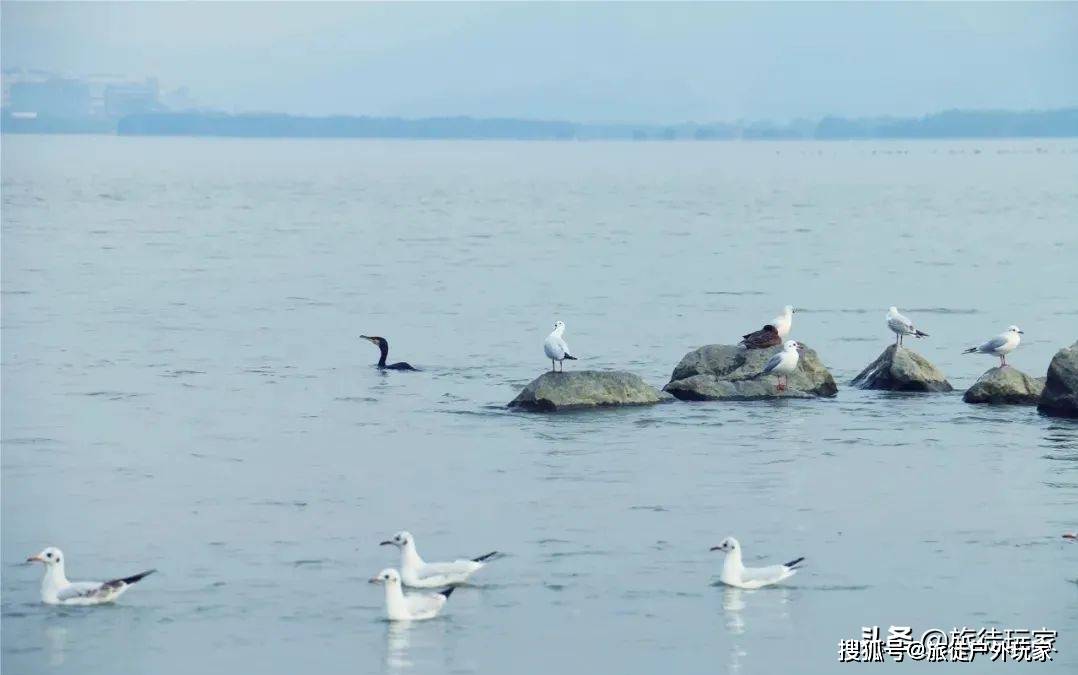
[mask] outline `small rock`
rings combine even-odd
[[[763,349],[747,349],[741,346],[715,344],[702,347],[687,354],[678,364],[664,390],[682,400],[750,400],[770,398],[810,398],[835,396],[837,387],[831,374],[823,365],[815,351],[806,347],[801,351],[797,371],[789,376],[787,391],[777,391],[775,376],[761,376],[762,371],[770,357],[781,350],[780,346]]]
[[[1045,385],[1038,406],[1040,412],[1049,416],[1078,418],[1078,341],[1071,346],[1060,350],[1053,358],[1048,369]]]
[[[921,392],[948,392],[954,389],[941,372],[924,357],[905,347],[892,344],[874,361],[852,380],[851,384],[862,389]]]
[[[547,372],[529,383],[515,399],[508,404],[509,408],[543,412],[613,406],[654,404],[669,398],[635,374],[621,371],[568,371],[564,372]]]
[[[963,400],[968,403],[1014,404],[1033,405],[1037,404],[1045,385],[1045,378],[1032,378],[1011,366],[992,368],[982,375],[973,386],[964,393]]]

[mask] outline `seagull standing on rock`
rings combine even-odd
[[[1012,325],[1004,332],[980,346],[970,348],[964,351],[963,354],[975,353],[981,353],[994,355],[999,357],[1001,361],[1000,367],[1004,367],[1007,365],[1005,359],[1006,355],[1016,349],[1020,343],[1023,332],[1018,326]]]
[[[907,335],[912,335],[917,338],[928,337],[928,334],[916,329],[911,320],[899,313],[896,307],[893,306],[889,308],[886,318],[888,327],[896,334],[896,345],[901,346],[903,342],[903,337]]]
[[[405,585],[415,588],[433,588],[465,583],[470,576],[484,567],[498,553],[494,551],[472,559],[438,563],[427,563],[418,554],[413,536],[408,531],[401,531],[394,535],[392,539],[380,542],[380,545],[395,545],[401,550],[401,577]]]
[[[783,350],[773,355],[764,367],[762,375],[774,374],[783,378],[776,386],[778,391],[785,391],[788,383],[788,376],[797,370],[799,359],[798,350],[802,347],[797,341],[791,340],[785,343]]]
[[[386,617],[391,621],[413,621],[430,619],[436,617],[441,611],[454,589],[451,587],[434,594],[422,593],[405,595],[402,588],[400,575],[395,569],[387,568],[374,577],[370,578],[370,583],[382,584],[385,588]]]
[[[786,304],[782,314],[774,318],[769,325],[773,326],[778,335],[781,340],[785,340],[790,333],[792,326],[792,315],[794,311],[792,306]]]
[[[555,322],[553,331],[547,337],[544,342],[544,351],[546,355],[552,362],[552,372],[558,372],[555,366],[555,362],[562,364],[562,373],[564,368],[564,360],[577,360],[575,356],[570,355],[568,346],[563,337],[565,329],[565,324],[560,320]]]
[[[796,566],[806,558],[800,557],[784,564],[761,567],[745,567],[742,561],[741,548],[738,540],[732,537],[727,537],[718,546],[712,547],[710,551],[721,551],[725,553],[725,558],[720,578],[723,583],[729,586],[745,589],[755,589],[774,584],[793,576],[797,570]]]
[[[26,562],[40,562],[46,567],[40,590],[42,603],[53,605],[94,605],[110,603],[116,600],[132,585],[155,571],[149,570],[129,577],[115,579],[104,582],[71,582],[66,578],[64,563],[65,557],[61,550],[55,547],[49,547],[37,554],[28,558]]]

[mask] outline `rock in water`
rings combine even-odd
[[[1047,415],[1061,417],[1078,417],[1078,341],[1071,346],[1060,350],[1053,358],[1049,367],[1043,392],[1038,405],[1038,410]]]
[[[687,354],[676,367],[663,390],[682,400],[749,400],[782,397],[806,398],[834,396],[837,392],[835,381],[813,350],[806,348],[801,351],[797,371],[788,377],[788,389],[784,392],[777,391],[775,376],[760,376],[769,358],[781,350],[780,346],[763,349],[746,349],[740,346],[715,344],[705,346]]]
[[[515,399],[507,405],[511,408],[545,412],[611,406],[653,404],[664,400],[663,394],[635,374],[619,371],[567,371],[563,372],[547,372],[529,383]]]
[[[968,403],[1020,404],[1031,405],[1037,404],[1045,385],[1044,378],[1033,378],[1010,366],[992,368],[982,375],[973,386],[964,393],[963,400]]]
[[[922,356],[903,346],[889,345],[881,355],[852,380],[851,384],[862,389],[923,392],[948,392],[954,389],[941,372]]]

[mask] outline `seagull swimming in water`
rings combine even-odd
[[[907,335],[912,335],[917,338],[928,337],[928,334],[916,329],[911,320],[899,313],[896,307],[890,307],[886,316],[887,324],[891,331],[896,334],[896,345],[902,346],[903,337]]]
[[[1019,346],[1023,332],[1018,326],[1012,325],[1004,332],[980,346],[968,348],[962,354],[977,353],[981,353],[994,355],[999,357],[1001,360],[1000,368],[1007,366],[1005,358],[1007,354],[1011,352]]]
[[[395,569],[387,568],[368,581],[372,583],[384,584],[385,589],[386,617],[391,621],[414,621],[430,619],[436,617],[441,611],[454,589],[451,587],[434,594],[420,593],[405,595],[402,588],[400,575]]]
[[[71,582],[66,578],[64,562],[65,557],[61,550],[55,547],[49,547],[37,554],[28,558],[27,562],[39,562],[44,565],[45,571],[40,590],[42,603],[53,605],[94,605],[110,603],[116,600],[133,584],[156,571],[152,569],[129,577],[103,582]]]
[[[390,545],[397,546],[401,551],[401,577],[405,585],[415,588],[434,588],[454,585],[466,582],[470,576],[484,567],[498,553],[494,551],[472,559],[437,563],[427,563],[418,554],[413,536],[408,531],[402,531],[395,534],[392,539],[380,542],[381,546]]]
[[[547,337],[544,342],[544,351],[547,357],[551,359],[552,363],[552,372],[557,372],[555,366],[555,362],[561,363],[563,373],[564,365],[564,360],[578,360],[569,353],[569,348],[563,337],[565,329],[565,324],[561,321],[556,321],[553,330]]]
[[[775,584],[794,575],[797,570],[796,566],[806,558],[800,557],[784,564],[761,567],[745,567],[742,561],[741,548],[739,542],[734,537],[727,537],[718,546],[712,547],[710,551],[721,551],[725,553],[725,558],[720,578],[723,583],[729,586],[745,589],[755,589]]]
[[[782,314],[774,318],[770,323],[778,334],[780,340],[785,340],[791,331],[792,325],[792,315],[794,312],[793,306],[786,305],[783,310]]]
[[[385,338],[377,336],[370,336],[362,335],[360,339],[365,339],[378,347],[380,351],[380,358],[377,364],[378,369],[389,370],[419,371],[407,362],[399,362],[387,365],[386,362],[389,347],[388,342]]]
[[[778,391],[785,391],[788,383],[788,376],[797,370],[799,359],[798,350],[802,347],[797,341],[791,340],[785,343],[783,350],[773,355],[764,367],[761,375],[774,374],[783,378],[776,386]]]

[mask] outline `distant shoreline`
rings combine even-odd
[[[215,137],[230,138],[339,138],[418,140],[498,140],[577,141],[602,140],[667,141],[839,140],[933,140],[1051,138],[1078,138],[1078,107],[1044,111],[947,111],[918,118],[856,118],[826,117],[817,121],[802,120],[781,125],[766,122],[662,125],[604,124],[506,118],[440,117],[415,119],[359,116],[308,117],[277,114],[232,114],[208,112],[150,113],[130,115],[116,119],[88,118],[59,118],[4,111],[0,128],[4,134],[98,134],[131,136]]]

